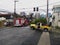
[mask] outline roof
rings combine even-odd
[[[55,8],[60,7],[60,5],[54,5],[53,8]]]
[[[10,15],[12,14],[0,14],[0,16],[5,16]]]

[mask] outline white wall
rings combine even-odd
[[[53,13],[53,16],[55,16],[55,20],[53,21],[53,24],[54,26],[60,26],[60,23],[59,20],[60,20],[60,16],[58,16],[58,13]],[[59,14],[60,15],[60,14]]]

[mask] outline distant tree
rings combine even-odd
[[[31,23],[35,23],[35,24],[39,22],[46,24],[47,24],[47,22],[46,18],[39,17],[41,18],[37,19],[34,19],[36,20],[31,22]]]

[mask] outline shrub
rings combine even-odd
[[[56,29],[60,29],[60,27],[59,26],[55,26]]]
[[[39,19],[35,19],[35,21],[30,22],[33,23],[35,24],[39,22],[46,24],[47,22],[48,21],[44,18],[40,17]]]

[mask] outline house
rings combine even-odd
[[[0,12],[0,17],[2,17],[6,18],[7,23],[8,21],[12,21],[13,17],[13,15],[9,14],[1,14]]]
[[[53,15],[52,13],[53,17],[53,21],[52,25],[55,26],[59,26],[60,28],[60,5],[54,5],[53,8]]]

